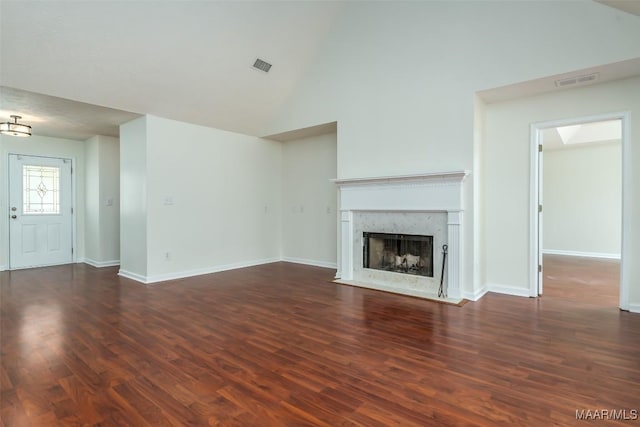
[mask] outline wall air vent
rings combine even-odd
[[[577,84],[582,84],[595,81],[599,78],[599,73],[594,73],[590,74],[573,77],[557,80],[555,81],[556,87],[564,87]]]
[[[273,65],[266,62],[258,58],[253,65],[253,67],[265,72],[269,72],[269,71],[272,66]]]

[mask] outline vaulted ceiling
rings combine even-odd
[[[141,114],[151,114],[172,119],[255,135],[294,89],[342,6],[339,2],[213,1],[1,1],[0,6],[1,49],[0,82],[4,101],[0,109],[6,110],[19,94],[15,89]],[[253,67],[256,57],[273,64],[268,74]],[[36,124],[42,119],[35,110],[29,118]]]
[[[312,64],[333,26],[340,18],[345,2],[321,1],[62,1],[0,1],[0,120],[5,122],[10,114],[21,114],[25,122],[33,125],[35,134],[82,139],[93,132],[110,135],[117,134],[118,125],[142,114],[152,114],[171,119],[259,136],[289,97]],[[257,57],[274,65],[267,74],[252,67]],[[513,90],[508,88],[487,97],[511,96]],[[615,7],[626,2],[604,0],[600,3]]]

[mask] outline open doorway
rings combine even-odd
[[[537,174],[535,185],[535,204],[537,276],[537,293],[573,301],[580,300],[594,305],[625,308],[626,288],[620,276],[622,255],[623,217],[623,191],[624,115],[612,115],[559,122],[537,124],[532,127],[532,138],[535,149],[535,167]]]

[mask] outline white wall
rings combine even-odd
[[[620,141],[599,145],[579,145],[570,149],[546,150],[543,154],[543,211],[544,215],[543,240],[544,252],[583,256],[619,257],[621,249],[622,176],[621,167],[621,148]]]
[[[283,203],[282,214],[283,228],[282,251],[284,260],[327,267],[336,268],[337,252],[337,187],[331,180],[336,178],[336,133],[320,135],[283,143],[283,189],[282,193]]]
[[[485,132],[485,104],[477,94],[474,98],[475,103],[474,112],[474,132],[473,141],[474,163],[473,169],[474,173],[473,186],[473,234],[472,238],[473,244],[473,250],[471,251],[467,248],[466,256],[473,260],[473,293],[464,297],[475,301],[487,292],[486,281],[486,259],[483,247],[485,236],[485,220],[484,216],[485,208],[485,198],[482,184],[485,178],[484,171],[484,151],[483,147]]]
[[[86,198],[86,245],[85,262],[95,266],[117,265],[119,261],[119,220],[120,216],[119,167],[119,142],[117,138],[102,136],[95,136],[85,142],[86,184],[87,191]]]
[[[347,2],[317,58],[295,92],[263,133],[269,135],[334,121],[338,121],[338,178],[397,175],[466,169],[473,172],[465,181],[465,250],[463,286],[466,293],[476,294],[481,291],[479,282],[474,280],[474,262],[480,255],[474,252],[474,222],[479,223],[474,208],[475,171],[474,166],[474,93],[481,90],[633,58],[640,56],[640,18],[591,1],[523,2]],[[567,46],[571,46],[571,54],[567,55]]]
[[[484,174],[486,178],[483,187],[485,206],[484,210],[486,267],[487,283],[490,288],[525,295],[529,286],[529,253],[530,247],[529,232],[530,198],[530,124],[535,123],[570,118],[585,117],[605,113],[627,111],[631,112],[629,149],[625,154],[625,172],[628,176],[624,189],[625,215],[628,220],[624,230],[622,275],[628,278],[630,309],[640,311],[640,264],[633,261],[640,258],[640,216],[633,212],[640,212],[640,169],[633,166],[640,163],[640,77],[563,91],[550,93],[528,98],[486,105],[484,153]]]
[[[108,264],[113,265],[119,263],[120,255],[120,223],[120,170],[119,166],[120,158],[120,151],[119,139],[111,137],[100,136],[100,186],[99,190],[101,199],[100,213],[101,229],[101,251],[99,260],[102,265]]]
[[[98,190],[100,181],[99,170],[99,142],[97,136],[85,141],[85,155],[84,159],[86,168],[85,175],[85,188],[88,189],[85,196],[85,212],[86,216],[85,225],[85,262],[88,260],[98,260],[100,251],[100,199]]]
[[[121,127],[121,185],[122,205],[121,228],[121,273],[142,281],[151,282],[279,260],[281,256],[282,148],[280,143],[230,132],[149,116],[145,116]]]
[[[404,174],[472,167],[472,128],[474,97],[476,91],[623,60],[640,56],[640,18],[591,1],[479,2],[475,1],[435,2],[348,2],[316,60],[290,100],[264,133],[268,135],[338,120],[338,177],[343,178]],[[573,46],[568,56],[566,46]]]
[[[84,162],[85,158],[84,143],[77,141],[39,136],[34,135],[28,138],[22,138],[0,135],[0,210],[3,214],[0,218],[0,270],[8,268],[9,258],[8,252],[9,248],[8,230],[9,230],[8,215],[3,215],[9,211],[8,200],[8,154],[18,154],[65,158],[69,158],[73,160],[75,188],[76,188],[76,238],[75,253],[78,260],[82,260],[85,253],[85,215],[84,211],[85,201],[85,167]]]
[[[147,152],[147,117],[141,117],[120,126],[120,273],[144,282],[147,275]]]

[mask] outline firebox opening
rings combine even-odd
[[[433,236],[363,232],[364,245],[363,256],[363,267],[373,269],[430,277],[434,277],[433,270]]]

